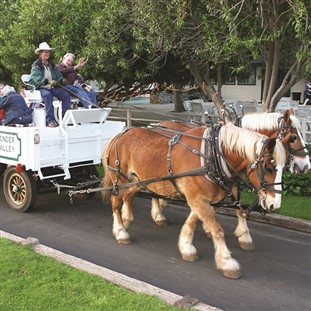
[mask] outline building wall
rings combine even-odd
[[[301,93],[300,96],[300,103],[303,103],[304,98],[304,94],[305,90],[306,80],[304,79],[302,79],[296,83],[291,89],[291,97],[293,97],[293,93]]]
[[[222,96],[225,101],[250,101],[255,100],[260,103],[262,99],[261,97],[262,91],[262,81],[259,77],[261,76],[261,67],[256,67],[256,85],[239,85],[236,80],[234,85],[222,85]],[[300,103],[303,103],[304,98],[305,84],[305,79],[301,79],[290,89],[291,99],[295,100],[299,100]],[[292,94],[295,93],[300,93],[300,97],[298,94]],[[296,97],[299,96],[299,99]]]
[[[237,81],[235,81],[235,85],[226,85],[226,84],[222,86],[222,96],[225,101],[251,101],[255,99],[256,101],[261,102],[261,92],[262,84],[261,86],[262,81],[259,77],[261,73],[261,68],[257,66],[256,73],[256,80],[255,78],[256,84],[254,85],[241,85],[237,84]]]

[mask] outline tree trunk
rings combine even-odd
[[[276,84],[279,71],[281,46],[281,44],[279,40],[275,40],[273,55],[273,61],[271,75],[269,83],[269,88],[267,93],[266,104],[265,102],[268,111],[273,111],[272,108],[272,98],[275,92]]]
[[[174,89],[173,93],[174,111],[177,112],[182,112],[186,111],[183,104],[182,95],[181,97],[182,93],[180,90],[181,86],[179,85],[175,85],[175,91]]]
[[[268,109],[267,100],[267,96],[270,83],[272,68],[273,58],[272,51],[271,47],[267,47],[262,53],[265,61],[265,71],[264,82],[262,98],[262,109],[263,111],[267,111]]]
[[[216,90],[211,80],[209,68],[205,68],[205,70],[194,65],[193,64],[190,68],[190,69],[194,77],[197,84],[201,89],[204,94],[208,94],[214,104],[215,105],[220,116],[222,116],[226,123],[232,121],[232,119],[229,112],[226,108],[222,99],[221,94],[217,91]]]
[[[223,83],[222,78],[222,66],[220,63],[217,67],[217,91],[220,95],[221,97],[221,91]]]
[[[307,64],[306,62],[298,63],[300,62],[296,61],[287,72],[283,80],[281,85],[278,89],[273,96],[271,100],[270,111],[275,111],[276,106],[279,101],[291,88],[293,86],[298,82],[300,78],[296,73],[300,72],[301,68],[305,67]]]

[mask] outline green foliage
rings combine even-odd
[[[283,175],[283,193],[284,195],[291,194],[299,196],[302,196],[311,197],[311,171],[308,172],[304,174],[292,174],[286,171]]]
[[[184,84],[195,81],[201,87],[203,81],[208,82],[211,68],[216,68],[229,62],[237,68],[244,68],[255,59],[263,61],[268,57],[269,48],[277,41],[282,45],[282,55],[272,62],[288,68],[298,60],[302,65],[296,69],[303,75],[305,70],[305,60],[310,58],[308,12],[310,5],[308,0],[276,0],[232,1],[198,0],[194,1],[140,0],[127,1],[115,0],[4,0],[1,5],[0,36],[0,80],[15,81],[15,88],[20,84],[20,75],[29,72],[31,65],[36,58],[34,51],[40,42],[46,41],[55,48],[54,61],[58,62],[61,56],[67,52],[72,52],[78,56],[88,56],[88,65],[83,68],[82,75],[86,78],[92,78],[105,82],[107,89],[113,85],[131,85],[135,80],[147,84],[151,82]],[[206,91],[212,92],[213,85]]]
[[[0,24],[0,43],[1,47],[0,52],[0,65],[5,67],[11,74],[11,80],[13,80],[16,88],[21,84],[20,78],[21,74],[30,72],[31,65],[37,57],[34,52],[40,42],[47,41],[55,50],[52,56],[57,64],[61,57],[67,52],[72,52],[80,56],[86,44],[86,36],[85,32],[91,22],[93,9],[96,7],[96,1],[78,1],[70,0],[66,1],[56,0],[52,1],[48,0],[19,0],[17,1],[5,1],[1,7],[2,12]],[[4,78],[0,77],[0,80]]]
[[[285,195],[290,194],[294,195],[301,196],[311,197],[311,171],[306,172],[308,173],[300,174],[292,174],[288,172],[284,172],[283,177],[283,194]],[[311,156],[311,144],[307,144],[306,146],[309,153],[309,156]]]

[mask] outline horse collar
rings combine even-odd
[[[229,170],[227,162],[221,150],[221,143],[220,130],[222,125],[218,124],[217,126],[211,126],[211,128],[207,128],[204,132],[202,139],[201,146],[201,166],[206,167],[207,171],[205,178],[213,182],[218,184],[226,191],[230,193],[233,185],[238,183],[239,179],[233,177]]]

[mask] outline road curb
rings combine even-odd
[[[220,309],[200,302],[196,299],[188,296],[184,297],[149,284],[108,269],[76,257],[64,253],[41,244],[37,238],[30,237],[26,239],[17,236],[0,230],[0,237],[4,238],[19,244],[26,245],[31,245],[35,252],[41,255],[51,257],[63,263],[72,267],[103,278],[114,284],[138,293],[142,293],[158,297],[160,299],[168,304],[188,309],[204,311],[223,311]]]
[[[247,217],[248,220],[253,221],[279,226],[284,228],[291,229],[308,233],[311,233],[311,221],[281,215],[275,214],[271,214],[261,215],[260,213],[254,212],[250,213]],[[226,215],[235,216],[235,210],[233,209],[219,207],[218,209],[217,207],[217,213]]]

